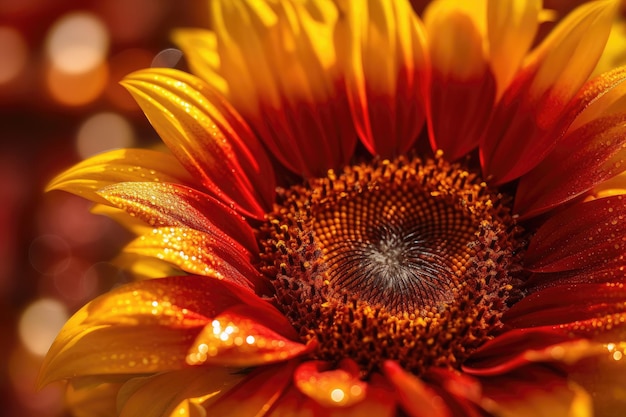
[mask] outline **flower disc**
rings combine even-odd
[[[274,282],[277,303],[306,341],[314,339],[320,344],[315,356],[332,361],[348,358],[355,359],[365,373],[378,369],[384,360],[392,358],[418,374],[431,365],[458,367],[469,353],[494,335],[501,327],[499,320],[514,292],[516,254],[522,246],[518,229],[509,213],[507,197],[493,192],[473,174],[457,165],[448,164],[438,155],[435,160],[408,159],[403,157],[347,167],[340,175],[331,170],[325,178],[311,180],[305,185],[283,190],[277,205],[262,228],[261,238],[264,248],[262,269]]]

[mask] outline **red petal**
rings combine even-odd
[[[593,401],[591,397],[582,387],[563,376],[560,372],[541,366],[536,365],[525,367],[509,374],[491,378],[481,378],[483,389],[483,398],[480,403],[490,415],[524,417],[593,417]]]
[[[207,408],[207,415],[211,416],[228,417],[234,417],[249,416],[262,417],[266,415],[272,406],[283,394],[291,379],[295,364],[291,363],[287,363],[274,366],[257,368],[250,373],[243,381],[233,388],[216,402],[211,404]]]
[[[406,372],[397,364],[391,361],[387,361],[384,365],[384,370],[385,374],[395,388],[398,393],[400,403],[403,409],[412,417],[451,417],[450,411],[439,395],[435,391],[422,381],[411,374]]]
[[[596,283],[617,282],[623,279],[626,273],[626,262],[623,264],[619,264],[612,267],[605,268],[601,267],[595,268],[591,267],[580,270],[567,271],[552,273],[533,273],[528,280],[524,283],[524,287],[530,291],[534,292],[545,288],[559,285]]]
[[[251,264],[251,260],[246,251],[238,245],[230,245],[212,235],[194,229],[168,227],[152,229],[151,234],[141,236],[133,241],[124,248],[124,253],[130,253],[138,255],[147,256],[169,262],[179,267],[184,271],[197,275],[211,276],[254,289],[257,294],[267,292],[269,284],[264,276]]]
[[[439,368],[431,368],[424,377],[430,385],[442,398],[447,407],[450,409],[450,414],[454,416],[475,417],[483,417],[484,415],[479,406],[482,395],[482,388],[480,382],[476,379],[458,371]]]
[[[492,177],[495,183],[500,184],[516,179],[533,168],[550,152],[576,116],[589,102],[589,85],[582,89],[577,98],[573,98],[591,72],[608,36],[615,11],[615,2],[592,2],[579,7],[562,21],[528,59],[528,64],[519,73],[496,107],[481,144],[481,160],[486,178]]]
[[[533,237],[525,256],[524,264],[528,270],[536,272],[555,272],[576,269],[583,269],[595,265],[606,268],[619,263],[623,265],[626,248],[626,223],[624,219],[626,215],[626,199],[619,195],[577,204],[557,214],[545,222]]]
[[[495,81],[491,72],[487,70],[480,79],[464,80],[444,79],[440,74],[434,73],[431,90],[429,120],[429,127],[431,146],[434,150],[442,149],[447,159],[454,160],[459,159],[478,146],[479,141],[491,114],[496,88]]]
[[[559,325],[606,316],[616,313],[626,313],[626,289],[622,283],[605,283],[603,284],[576,284],[555,286],[536,292],[525,297],[504,314],[503,321],[507,324],[518,328],[555,325]]]
[[[573,199],[591,189],[596,185],[617,175],[626,169],[626,115],[622,114],[595,120],[568,134],[560,141],[555,149],[534,169],[522,177],[517,189],[515,201],[515,212],[520,214],[522,218],[534,216]]]
[[[251,228],[238,213],[224,205],[214,198],[194,189],[177,184],[161,183],[140,183],[119,183],[108,186],[99,191],[100,195],[117,207],[122,209],[139,218],[154,227],[186,227],[204,232],[229,245],[242,245],[253,254],[258,253],[256,241]]]
[[[557,362],[572,363],[586,356],[597,354],[598,348],[585,339],[574,339],[565,332],[547,328],[535,328],[533,329],[516,329],[507,332],[486,343],[470,356],[463,366],[463,371],[471,375],[485,376],[503,374],[532,363],[539,362]]]
[[[247,306],[240,306],[231,308],[215,317],[200,333],[196,338],[187,355],[187,364],[196,365],[208,363],[228,366],[247,367],[285,361],[302,354],[310,348],[302,344],[280,334],[279,332],[287,333],[291,336],[297,337],[291,325],[283,315],[268,304],[262,308]]]
[[[245,214],[260,219],[271,206],[274,194],[274,180],[273,169],[260,143],[239,115],[219,93],[197,77],[173,69],[153,68],[132,73],[121,82],[133,95],[146,114],[151,123],[175,156],[179,159],[190,172],[197,176],[212,194],[225,203],[233,206]]]

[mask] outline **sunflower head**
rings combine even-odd
[[[67,322],[45,360],[40,382],[68,379],[68,404],[79,415],[359,416],[591,416],[626,411],[624,386],[626,209],[626,69],[618,67],[596,76],[608,58],[602,50],[615,51],[611,29],[619,5],[614,1],[587,2],[564,17],[545,11],[539,1],[433,1],[418,15],[407,1],[257,0],[216,0],[211,3],[211,29],[179,29],[174,35],[193,73],[153,68],[130,74],[123,81],[169,149],[165,151],[122,149],[89,158],[55,178],[48,188],[72,192],[96,202],[98,212],[114,217],[136,234],[120,258],[137,279],[91,301]],[[536,35],[547,15],[558,22],[546,37]]]

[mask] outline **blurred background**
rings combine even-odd
[[[123,278],[113,265],[107,262],[128,238],[123,230],[106,218],[89,214],[90,203],[62,192],[43,193],[46,183],[57,173],[84,158],[107,149],[148,145],[158,140],[138,107],[118,82],[126,73],[150,66],[182,66],[181,53],[173,48],[168,35],[173,27],[189,26],[204,27],[208,26],[208,7],[205,1],[129,0],[88,1],[84,0],[0,0],[0,359],[0,416],[64,416],[62,385],[53,385],[35,393],[34,384],[42,358],[63,322],[79,307]]]
[[[158,138],[131,97],[118,83],[123,76],[134,70],[151,66],[184,67],[184,60],[168,39],[172,28],[187,26],[204,27],[208,25],[208,0],[188,0],[181,2],[162,0],[0,0],[0,317],[0,416],[65,416],[62,385],[51,385],[36,393],[34,387],[41,361],[54,337],[67,318],[90,299],[124,280],[124,273],[108,262],[129,237],[121,228],[106,218],[89,214],[89,202],[61,192],[44,193],[45,184],[57,173],[84,158],[111,148],[144,146],[156,143]],[[581,1],[552,0],[545,3],[563,13]],[[425,1],[414,0],[415,9],[421,10]]]

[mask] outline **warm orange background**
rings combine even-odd
[[[0,0],[0,317],[0,416],[64,416],[61,384],[35,392],[34,383],[45,346],[63,319],[91,298],[125,277],[108,262],[127,237],[123,230],[108,220],[88,213],[89,203],[60,192],[42,193],[46,183],[55,174],[90,153],[116,146],[141,146],[157,141],[156,136],[131,98],[117,83],[123,75],[133,70],[149,66],[158,54],[161,66],[184,66],[176,61],[176,51],[158,53],[173,46],[169,39],[170,29],[181,26],[207,26],[208,9],[204,1],[175,2],[164,0]],[[82,46],[88,50],[75,50],[65,65],[55,64],[72,45]]]

